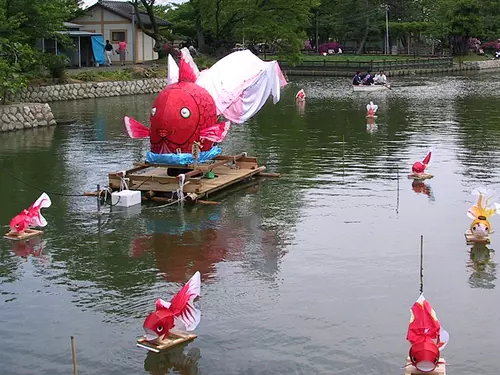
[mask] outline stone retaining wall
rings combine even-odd
[[[9,98],[9,102],[41,102],[43,103],[52,101],[107,97],[125,95],[158,93],[167,85],[167,78],[154,78],[152,79],[145,79],[128,81],[110,82],[97,82],[79,83],[44,86],[34,86],[24,89],[13,97]]]
[[[0,107],[0,131],[7,131],[52,125],[56,124],[51,108],[48,103],[22,103],[24,104],[5,105]]]
[[[485,70],[496,69],[500,70],[500,59],[494,59],[496,60],[478,61],[471,61],[463,62],[463,65],[471,67],[478,70]]]

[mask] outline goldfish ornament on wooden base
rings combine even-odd
[[[376,114],[377,108],[378,110],[378,105],[374,104],[372,101],[366,106],[367,109],[367,113],[366,118],[377,118]]]
[[[178,293],[174,296],[170,302],[166,302],[160,298],[156,301],[156,310],[148,315],[145,320],[143,326],[145,333],[144,337],[138,340],[138,345],[150,350],[156,346],[156,350],[160,349],[162,350],[197,337],[198,336],[182,331],[193,331],[201,321],[201,312],[193,304],[195,298],[199,297],[201,292],[201,284],[200,273],[198,270]]]
[[[50,207],[52,202],[46,193],[42,193],[40,197],[27,209],[25,209],[11,220],[9,224],[10,230],[4,237],[8,239],[20,240],[29,238],[43,233],[42,231],[29,228],[32,227],[45,227],[48,223],[41,213],[41,209]]]
[[[305,93],[303,89],[302,89],[298,91],[296,95],[296,100],[299,101],[305,101],[306,97]]]
[[[490,202],[495,193],[484,188],[477,188],[472,191],[472,195],[478,196],[477,203],[470,208],[467,212],[468,217],[473,220],[468,231],[465,233],[467,243],[490,243],[489,234],[493,233],[491,225],[488,219],[499,212],[500,208],[500,204],[494,202],[491,207]]]
[[[445,373],[445,361],[440,357],[441,351],[449,341],[449,333],[442,328],[434,310],[422,293],[414,304],[411,309],[411,316],[407,334],[407,339],[411,345],[409,352],[409,361],[406,366],[406,375],[414,374],[417,371],[425,373]]]
[[[418,161],[413,164],[412,167],[412,173],[407,177],[409,178],[419,180],[423,180],[433,178],[433,176],[434,175],[425,173],[425,171],[429,164],[431,159],[432,151],[429,151],[426,156],[422,161]]]

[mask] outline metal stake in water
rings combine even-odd
[[[100,209],[100,186],[101,185],[97,184],[97,210],[99,213]]]
[[[420,254],[420,292],[422,295],[423,291],[423,235],[421,235]]]

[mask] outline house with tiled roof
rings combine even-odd
[[[125,41],[127,44],[128,53],[126,57],[126,62],[131,63],[136,63],[156,59],[158,58],[158,54],[153,50],[155,43],[154,39],[144,33],[141,29],[137,18],[140,17],[143,24],[146,29],[151,28],[151,22],[148,14],[144,12],[135,13],[133,5],[129,2],[105,0],[100,0],[85,10],[85,14],[71,21],[73,23],[80,25],[80,30],[95,33],[99,33],[103,36],[104,40],[109,40],[116,51],[119,41]],[[158,26],[171,26],[170,22],[156,17],[156,22]],[[119,55],[113,53],[112,62],[119,62]]]

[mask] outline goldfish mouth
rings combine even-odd
[[[164,129],[158,129],[157,131],[158,135],[162,138],[164,138],[168,136],[173,134],[175,132]]]
[[[145,337],[147,341],[154,341],[158,339],[159,337],[155,332],[150,329],[145,328],[146,335],[145,333],[144,337]]]

